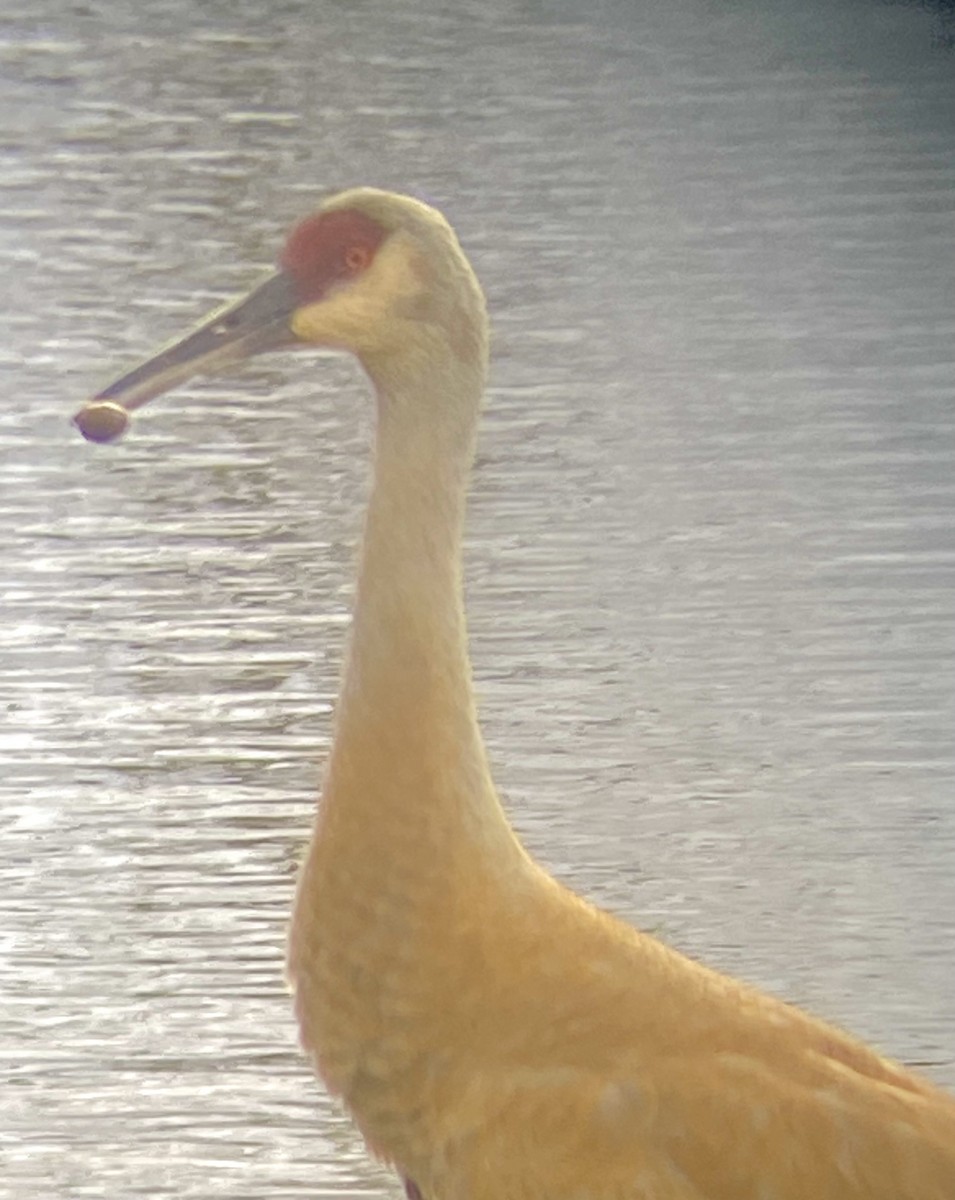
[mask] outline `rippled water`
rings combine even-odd
[[[232,380],[201,383],[157,404],[118,447],[87,447],[66,424],[77,403],[107,376],[256,278],[289,222],[329,189],[362,181],[419,192],[447,208],[487,285],[496,327],[495,367],[469,525],[468,581],[474,655],[488,740],[516,824],[535,851],[567,881],[688,949],[842,1022],[955,1087],[955,621],[955,308],[955,65],[932,13],[905,6],[663,3],[478,5],[159,3],[94,0],[82,6],[8,4],[0,18],[0,286],[3,290],[0,510],[0,755],[0,1198],[396,1196],[301,1063],[281,978],[283,927],[329,733],[367,466],[371,411],[359,370],[338,358],[265,359]]]

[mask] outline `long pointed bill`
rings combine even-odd
[[[172,343],[111,383],[84,405],[74,418],[74,423],[87,440],[107,442],[119,437],[128,426],[130,412],[197,375],[216,374],[263,352],[293,346],[299,342],[290,329],[290,319],[298,303],[293,279],[283,272],[277,272],[255,288],[246,296],[217,310],[192,332]]]

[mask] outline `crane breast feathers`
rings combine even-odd
[[[575,1069],[520,1070],[501,1078],[484,1077],[470,1092],[469,1112],[457,1112],[457,1134],[445,1145],[446,1185],[435,1193],[450,1200],[733,1200],[746,1196],[766,1200],[953,1200],[955,1196],[955,1110],[940,1113],[935,1100],[859,1074],[837,1062],[826,1086],[790,1079],[764,1062],[738,1053],[715,1053],[707,1058],[663,1058],[644,1078],[610,1077]]]

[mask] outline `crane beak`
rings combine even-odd
[[[261,353],[296,345],[300,341],[291,330],[291,317],[300,303],[293,279],[280,270],[267,278],[244,297],[217,310],[191,332],[170,344],[102,389],[74,416],[74,423],[90,441],[109,441],[120,435],[127,426],[129,413],[196,375],[216,374]]]

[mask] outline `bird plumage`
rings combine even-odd
[[[352,632],[321,804],[300,873],[289,939],[288,972],[304,1044],[330,1089],[344,1100],[372,1150],[399,1170],[422,1200],[955,1200],[955,1100],[852,1038],[800,1011],[688,959],[567,891],[530,859],[509,827],[491,779],[472,694],[461,580],[461,543],[466,489],[486,371],[487,329],[482,292],[451,228],[438,213],[413,199],[359,188],[335,197],[291,234],[280,274],[226,314],[241,328],[269,306],[267,347],[297,342],[345,347],[358,355],[374,384],[378,407],[374,478],[361,550]],[[162,389],[139,368],[127,378],[132,408]],[[166,354],[158,370],[176,383],[187,369]],[[111,403],[123,396],[123,380],[101,395]],[[219,346],[213,363],[230,361],[231,350]]]

